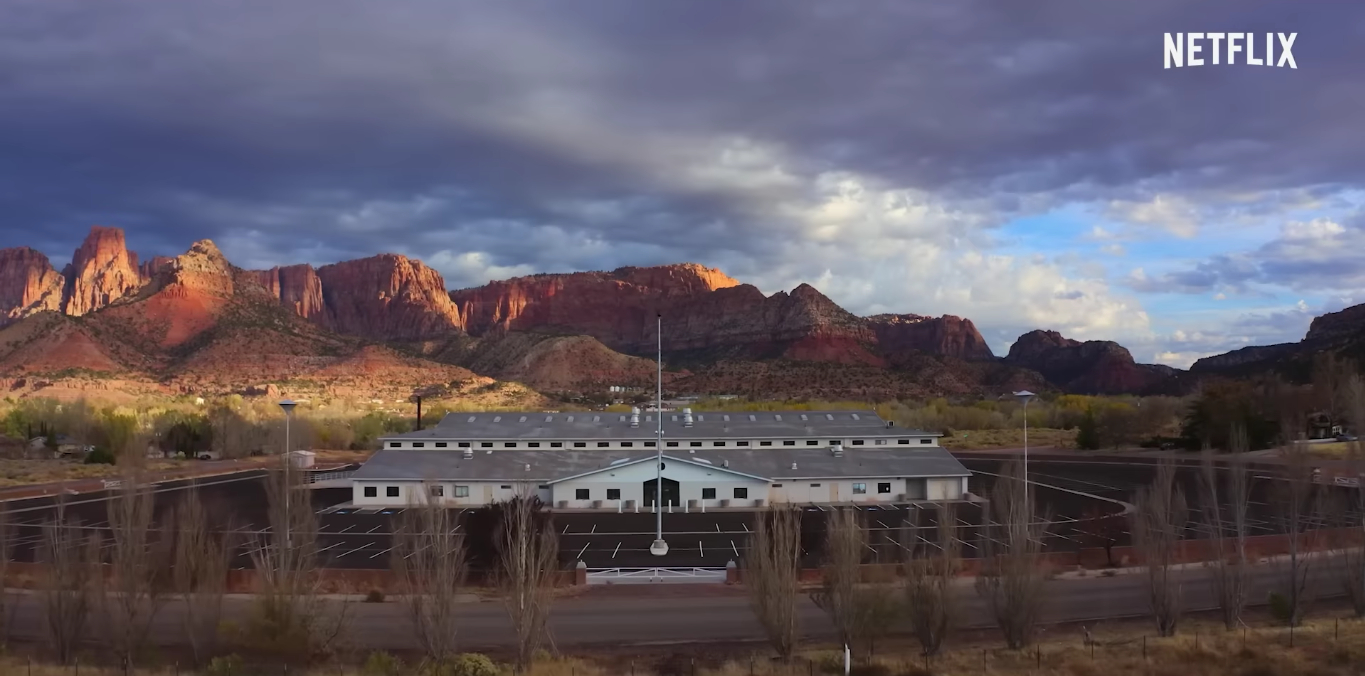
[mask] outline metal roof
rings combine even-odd
[[[459,450],[442,451],[386,449],[377,452],[351,477],[356,480],[483,481],[548,483],[657,457],[648,451],[604,450],[476,451],[469,457]],[[788,449],[782,448],[711,450],[694,454],[674,450],[663,457],[772,480],[849,478],[970,476],[970,472],[941,446],[924,448],[846,449],[837,457],[827,448]]]
[[[657,423],[654,412],[640,412],[638,427],[630,427],[631,414],[614,412],[569,412],[553,413],[529,412],[483,412],[447,413],[436,426],[418,431],[382,436],[381,440],[579,440],[647,440],[656,438]],[[850,438],[905,437],[937,437],[942,435],[920,430],[892,427],[873,410],[799,411],[731,412],[693,411],[693,426],[685,426],[683,413],[664,411],[664,436],[671,439],[775,438],[799,438],[820,437],[830,441]]]

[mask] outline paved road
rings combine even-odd
[[[679,584],[640,590],[591,589],[582,597],[563,599],[555,604],[549,624],[558,647],[603,645],[624,646],[656,643],[729,642],[763,639],[743,592],[711,585],[681,589]],[[1046,623],[1143,615],[1148,604],[1141,574],[1129,574],[1106,578],[1059,579],[1048,582]],[[347,644],[360,650],[417,648],[402,603],[388,602],[379,604],[353,603],[346,607],[350,617]],[[472,649],[506,647],[511,635],[505,611],[499,602],[487,601],[464,604],[460,632],[465,645]],[[43,630],[41,607],[37,596],[25,595],[15,600],[14,638],[41,639]],[[1190,569],[1183,572],[1183,594],[1188,610],[1213,608],[1205,570]],[[165,606],[154,623],[153,641],[162,644],[178,644],[183,609],[174,603]],[[992,627],[984,605],[966,580],[959,590],[965,628]],[[808,638],[824,638],[832,635],[827,619],[807,598],[800,599],[801,629]],[[1271,563],[1255,569],[1250,599],[1261,602],[1285,573]],[[1337,587],[1335,574],[1323,561],[1316,586],[1321,594],[1331,594]],[[247,609],[247,599],[231,597],[226,604],[226,619],[241,618]]]

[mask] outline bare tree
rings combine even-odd
[[[1035,517],[1031,502],[1026,502],[1021,463],[1010,462],[995,483],[990,501],[983,510],[984,524],[981,528],[982,569],[976,580],[976,590],[986,603],[989,613],[1001,630],[1009,649],[1020,649],[1031,643],[1042,612],[1046,579],[1045,563],[1042,558],[1043,541],[1046,534],[1046,519]]]
[[[542,510],[533,486],[519,486],[515,497],[501,504],[502,515],[497,544],[499,555],[499,580],[517,643],[515,671],[522,674],[531,666],[534,654],[544,638],[558,571],[558,541],[550,516]]]
[[[8,512],[8,504],[0,501],[0,651],[7,647],[10,634],[10,597],[8,584],[9,580],[10,559],[13,553],[12,530]]]
[[[1174,463],[1164,458],[1157,466],[1152,484],[1138,492],[1132,526],[1134,543],[1142,559],[1145,570],[1150,607],[1160,636],[1171,636],[1175,634],[1182,611],[1180,585],[1174,574],[1180,540],[1188,521],[1188,507],[1183,493],[1176,484]]]
[[[186,491],[174,515],[173,588],[181,597],[186,610],[182,628],[196,663],[202,663],[215,651],[233,545],[226,529],[215,529],[196,487]]]
[[[96,576],[102,574],[100,567],[101,538],[98,530],[83,528],[79,521],[68,516],[64,499],[59,495],[53,518],[43,525],[37,553],[37,559],[45,565],[45,573],[40,594],[48,635],[57,657],[62,663],[69,664],[74,660],[85,633],[94,602]]]
[[[749,545],[745,563],[744,582],[753,610],[774,649],[783,660],[790,660],[796,648],[798,626],[797,605],[800,565],[800,511],[787,506],[772,506],[756,515],[754,532],[749,536]]]
[[[1345,400],[1347,416],[1358,439],[1348,442],[1347,454],[1349,475],[1356,481],[1356,487],[1351,492],[1351,499],[1343,501],[1343,526],[1356,528],[1356,537],[1346,539],[1346,545],[1341,551],[1343,578],[1343,586],[1357,617],[1365,617],[1365,484],[1365,447],[1365,441],[1359,440],[1359,435],[1365,434],[1365,380],[1357,373],[1353,373],[1345,385]]]
[[[906,610],[911,630],[921,644],[924,654],[933,655],[939,652],[957,615],[951,586],[961,569],[960,542],[957,536],[956,512],[952,504],[944,502],[936,510],[935,540],[917,536],[905,566],[906,578]],[[927,510],[918,510],[922,516],[927,516]]]
[[[1233,629],[1241,623],[1241,616],[1247,600],[1248,566],[1246,551],[1247,521],[1250,485],[1244,453],[1247,449],[1247,435],[1244,427],[1239,424],[1232,428],[1230,435],[1232,449],[1221,477],[1212,451],[1207,448],[1202,459],[1200,480],[1201,502],[1200,510],[1213,550],[1213,561],[1209,568],[1211,585],[1226,629]]]
[[[457,531],[459,525],[451,510],[428,499],[410,505],[400,516],[396,530],[392,555],[393,567],[402,589],[403,599],[419,641],[433,665],[442,664],[457,653],[456,633],[458,614],[458,596],[465,583],[466,563],[463,535]],[[434,485],[426,485],[424,495],[431,496]]]
[[[1301,445],[1290,442],[1282,450],[1282,462],[1276,484],[1277,517],[1288,540],[1289,548],[1288,558],[1285,564],[1284,596],[1287,616],[1283,618],[1290,626],[1297,626],[1301,621],[1309,600],[1308,589],[1314,554],[1310,541],[1314,533],[1313,526],[1323,511],[1323,493],[1317,490],[1311,459],[1307,450]]]
[[[308,503],[301,472],[277,472],[267,475],[269,530],[256,538],[251,548],[251,557],[261,588],[256,600],[255,612],[248,627],[248,635],[257,648],[275,653],[282,658],[303,662],[330,649],[344,627],[346,618],[346,606],[332,607],[321,596],[319,568],[318,527],[315,513]]]
[[[859,578],[866,538],[858,518],[858,512],[851,508],[835,508],[826,519],[825,560],[821,587],[811,594],[812,601],[828,615],[842,645],[852,646],[859,635],[865,612],[859,597]]]
[[[119,657],[131,666],[145,641],[155,615],[161,606],[166,557],[165,539],[153,539],[154,497],[150,487],[144,484],[139,473],[132,471],[123,473],[118,493],[108,501],[107,517],[110,525],[110,558],[112,573],[110,589],[99,597],[107,627],[107,634]]]

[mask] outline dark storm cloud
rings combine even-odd
[[[208,3],[0,0],[0,245],[33,244],[55,254],[72,248],[90,222],[124,225],[143,253],[175,253],[199,237],[254,241],[253,264],[361,256],[380,250],[486,252],[493,263],[551,270],[684,260],[762,260],[773,255],[772,238],[794,230],[772,204],[807,198],[809,179],[821,171],[855,171],[891,186],[929,190],[946,199],[987,197],[1002,211],[1078,199],[1140,198],[1155,192],[1247,191],[1312,186],[1359,186],[1365,169],[1356,121],[1365,103],[1365,85],[1358,76],[1365,9],[1355,4],[1208,2],[912,2],[887,0],[853,3],[626,1],[494,3],[230,2]],[[1161,33],[1188,30],[1296,31],[1298,70],[1246,67],[1161,70]],[[725,139],[747,139],[776,149],[792,181],[757,184],[686,174],[725,152]]]

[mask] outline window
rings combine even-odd
[[[702,499],[715,499],[716,495],[716,488],[702,488]]]
[[[887,441],[884,439],[878,439],[874,441],[875,445],[886,445]]]
[[[819,483],[811,483],[810,486],[812,488],[818,488],[822,485]]]
[[[608,447],[609,443],[610,442],[597,442],[596,446],[599,448],[604,448]]]
[[[689,442],[689,446],[692,447],[700,447],[702,446],[702,442],[696,441],[691,441],[693,442]]]
[[[903,445],[907,445],[911,442],[910,441],[909,439],[899,439],[898,444]]]
[[[779,483],[772,484],[772,487],[777,488],[779,488],[783,486],[784,485],[780,483]]]
[[[628,448],[633,447],[633,442],[623,442],[619,445],[624,448]]]
[[[607,489],[607,500],[620,500],[620,489]]]
[[[784,446],[793,446],[795,445],[795,441],[793,440],[784,440],[783,443]]]
[[[470,494],[469,486],[465,485],[456,485],[454,488],[453,496],[457,498],[468,498]]]
[[[931,444],[933,443],[932,439],[924,438],[920,439],[920,444]]]
[[[866,483],[852,483],[852,490],[853,494],[857,495],[866,494]]]
[[[430,497],[444,497],[444,486],[440,485],[434,485],[430,487]]]
[[[564,445],[563,444],[562,442],[551,442],[550,445],[553,448],[560,448]]]
[[[390,486],[386,488],[386,497],[400,497],[400,487],[396,486]]]
[[[807,440],[805,445],[811,446],[815,446],[819,445],[819,441],[817,440]]]
[[[500,485],[500,489],[503,490],[511,490],[511,485]]]
[[[750,445],[750,441],[738,441],[736,445],[739,446],[746,447]]]
[[[491,448],[493,447],[493,443],[491,442],[480,442],[480,447],[483,448]]]
[[[713,447],[722,447],[726,446],[726,442],[722,441],[717,441],[713,442]]]
[[[540,485],[539,484],[538,489],[543,490],[549,490],[551,486],[547,485]]]
[[[401,447],[401,443],[399,442],[389,442],[389,447],[392,448],[399,448]]]
[[[664,444],[668,447],[677,447],[679,446],[679,442],[673,441],[669,441]]]
[[[851,441],[851,445],[858,446],[864,445],[864,440],[858,439],[857,440],[853,440]]]
[[[516,442],[505,442],[504,447],[507,448],[516,448],[517,446]]]
[[[656,446],[656,442],[650,441],[646,442],[644,442],[644,446],[652,448]]]
[[[761,441],[759,446],[771,446],[773,442],[769,441]]]
[[[877,490],[878,494],[889,494],[891,491],[891,482],[879,482],[877,485]]]
[[[580,500],[586,500],[590,499],[590,489],[580,488],[575,490],[575,499]]]
[[[372,498],[377,496],[377,487],[373,486],[367,486],[363,488],[363,493],[364,497]]]
[[[528,442],[528,447],[533,448],[538,448],[540,447],[540,443],[538,442]]]
[[[469,442],[458,442],[457,446],[460,448],[469,448],[471,447],[471,443]]]
[[[422,448],[425,446],[424,442],[415,442],[412,444],[413,448]]]
[[[747,491],[747,487],[735,487],[734,490],[734,499],[747,499],[748,495]]]
[[[828,445],[842,445],[842,440],[830,440]]]
[[[573,442],[573,447],[576,448],[582,448],[586,447],[586,442]]]

